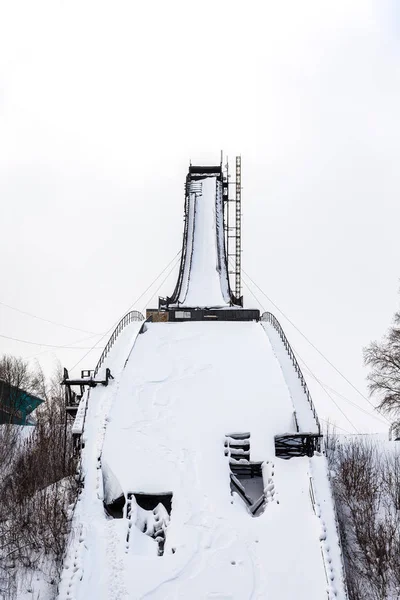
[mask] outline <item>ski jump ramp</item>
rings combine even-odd
[[[221,167],[208,167],[204,168],[191,166],[186,182],[185,215],[184,235],[180,270],[177,283],[172,297],[167,299],[169,307],[181,306],[192,307],[225,307],[238,304],[231,291],[229,281],[227,259],[225,251],[223,201],[224,181]]]
[[[140,600],[255,599],[278,600],[343,600],[347,599],[340,546],[325,457],[319,451],[284,459],[277,455],[277,436],[320,435],[319,422],[301,379],[273,317],[259,321],[237,322],[130,323],[120,334],[100,370],[109,368],[114,377],[107,387],[94,387],[82,400],[86,407],[82,437],[81,467],[83,488],[74,512],[73,527],[59,589],[60,600]],[[233,303],[225,263],[218,227],[218,181],[208,176],[192,207],[191,223],[185,223],[187,251],[180,278],[170,305],[229,308]]]

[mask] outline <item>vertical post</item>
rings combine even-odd
[[[235,283],[235,294],[236,298],[241,298],[241,156],[236,156],[236,177],[235,182],[236,196],[235,200],[236,208],[236,240]]]

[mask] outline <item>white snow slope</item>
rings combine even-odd
[[[224,307],[229,305],[229,286],[225,260],[223,224],[223,206],[221,185],[216,177],[206,177],[199,181],[193,182],[189,197],[188,220],[187,251],[181,289],[177,304],[181,306],[194,307]]]
[[[106,362],[115,377],[106,388],[91,389],[84,430],[85,444],[82,461],[85,484],[75,511],[73,529],[59,591],[61,600],[195,599],[345,600],[340,550],[325,458],[319,455],[285,460],[274,457],[274,435],[294,431],[293,404],[301,405],[302,388],[289,388],[269,338],[269,330],[256,322],[147,323],[145,332],[135,338],[138,324],[130,324],[118,339]],[[173,493],[172,509],[163,556],[157,556],[157,543],[136,527],[134,520],[108,518],[103,507],[103,471],[112,483],[112,492]],[[266,506],[261,516],[252,518],[239,496],[231,494],[229,460],[224,454],[224,435],[235,432],[251,432],[251,461],[262,461]]]
[[[307,432],[317,434],[319,433],[319,429],[306,395],[303,388],[300,380],[295,370],[291,359],[276,329],[269,322],[260,321],[268,336],[280,365],[284,376],[285,381],[292,399],[300,432]]]

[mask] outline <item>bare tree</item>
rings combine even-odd
[[[334,476],[332,481],[340,529],[350,600],[385,600],[398,597],[400,578],[400,519],[399,504],[400,458],[399,454],[389,454],[372,440],[358,437],[333,441],[331,433],[326,454]]]
[[[29,369],[23,360],[5,356],[0,362],[0,373],[11,385],[20,387],[46,400],[36,411],[37,425],[29,429],[30,434],[22,438],[18,434],[22,428],[10,424],[0,425],[0,598],[11,598],[21,577],[29,571],[46,568],[45,578],[50,582],[56,580],[62,562],[66,540],[70,527],[71,512],[69,506],[76,501],[78,489],[75,477],[76,469],[76,458],[73,454],[71,434],[65,424],[65,411],[64,392],[60,384],[61,378],[60,368],[48,382],[39,366]]]
[[[379,399],[378,408],[389,414],[396,416],[400,414],[400,312],[396,312],[393,324],[384,338],[380,343],[373,341],[364,351],[364,358],[365,364],[372,368],[368,376],[370,382],[369,386],[371,393],[377,395]]]

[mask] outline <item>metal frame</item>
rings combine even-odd
[[[144,316],[138,311],[133,311],[126,313],[118,323],[110,337],[104,349],[94,370],[81,370],[81,378],[71,379],[70,380],[68,370],[64,368],[64,375],[61,384],[65,386],[65,412],[64,435],[66,439],[68,417],[75,418],[77,413],[79,403],[85,391],[85,387],[95,387],[97,384],[108,385],[109,379],[113,378],[109,368],[106,368],[105,379],[101,380],[95,380],[98,372],[119,335],[125,327],[133,321],[144,321]],[[77,395],[70,387],[76,385],[80,385],[80,395]]]
[[[235,253],[235,294],[237,298],[241,297],[241,221],[241,156],[236,156],[236,161],[235,195],[235,212],[236,216],[235,229],[236,236]]]
[[[234,281],[235,297],[238,301],[239,305],[243,306],[241,278],[241,255],[242,251],[241,234],[241,218],[242,214],[241,203],[241,157],[240,155],[235,158],[235,182],[229,182],[229,165],[228,160],[225,168],[226,174],[227,186],[231,185],[235,185],[235,198],[231,199],[227,196],[225,203],[224,212],[226,213],[225,224],[225,235],[227,262],[232,258],[231,265],[227,264],[228,275],[234,275]],[[230,202],[236,204],[232,212],[230,209]]]
[[[287,459],[294,457],[306,456],[311,457],[313,456],[315,452],[320,450],[320,440],[323,436],[320,434],[315,434],[300,433],[296,434],[287,434],[275,436],[275,455],[280,458]]]
[[[94,370],[94,377],[96,376],[99,370],[108,354],[115,342],[117,338],[124,328],[133,321],[144,321],[145,319],[143,315],[139,311],[133,310],[124,315],[117,325],[108,341],[104,349]]]

